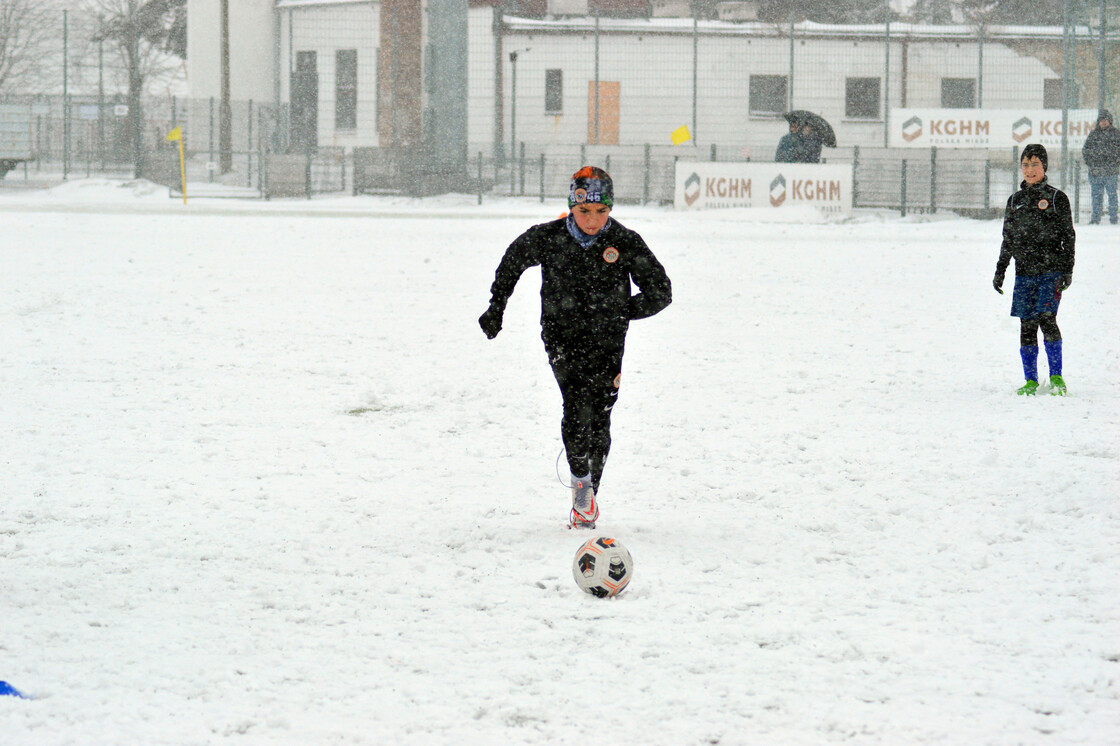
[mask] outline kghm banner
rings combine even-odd
[[[925,148],[934,147],[988,149],[1021,146],[1031,143],[1039,143],[1049,148],[1062,146],[1063,131],[1067,132],[1067,145],[1080,148],[1089,132],[1096,124],[1097,109],[1069,110],[1065,125],[1061,110],[1047,109],[923,109],[900,108],[890,110],[889,146],[893,148]]]
[[[748,207],[777,208],[795,206],[813,206],[825,212],[847,214],[852,210],[852,169],[850,164],[730,163],[695,162],[676,162],[674,206],[678,209],[702,209]]]

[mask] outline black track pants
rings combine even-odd
[[[571,473],[578,476],[591,473],[593,486],[597,490],[611,445],[610,417],[619,392],[623,347],[588,341],[576,343],[554,341],[546,346],[550,363],[563,398],[562,436]]]

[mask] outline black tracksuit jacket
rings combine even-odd
[[[1009,198],[1005,210],[1002,245],[996,268],[997,275],[1003,276],[1011,259],[1015,258],[1015,276],[1035,276],[1055,272],[1072,274],[1075,258],[1075,234],[1069,200],[1065,193],[1044,181],[1029,187],[1024,180],[1021,184],[1021,188]]]
[[[557,345],[577,348],[585,341],[602,348],[623,348],[629,321],[653,316],[671,303],[671,283],[662,266],[639,235],[613,219],[600,231],[594,244],[584,249],[568,231],[565,217],[529,228],[510,245],[499,265],[491,288],[492,302],[503,310],[519,278],[529,267],[540,266],[542,271],[541,302],[542,337],[550,350]],[[640,292],[631,295],[631,280]]]

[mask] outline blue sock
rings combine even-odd
[[[1048,358],[1049,370],[1051,376],[1062,376],[1062,340],[1055,341],[1044,341],[1045,350]]]
[[[1038,345],[1032,346],[1021,346],[1020,351],[1023,367],[1025,379],[1029,381],[1038,381],[1037,370],[1037,361],[1039,350]]]

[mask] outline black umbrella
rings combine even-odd
[[[832,148],[838,146],[833,128],[824,118],[817,114],[806,110],[794,110],[783,115],[788,122],[809,125],[819,136],[823,145]]]

